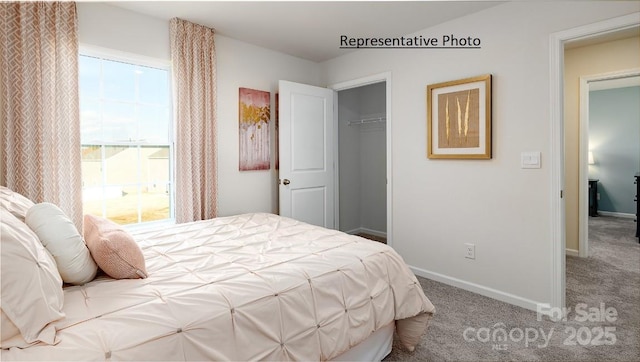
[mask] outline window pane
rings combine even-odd
[[[121,188],[122,192],[119,196],[112,198],[106,200],[106,217],[119,224],[127,224],[138,223],[138,194],[135,188]]]
[[[105,146],[105,163],[106,184],[109,185],[135,184],[140,181],[138,176],[139,174],[138,167],[139,163],[138,148],[137,146]]]
[[[168,80],[169,73],[165,70],[147,67],[138,67],[137,70],[139,82],[139,101],[143,103],[166,105],[168,102],[169,87]]]
[[[141,216],[142,222],[160,220],[170,218],[170,192],[168,183],[161,184],[157,183],[158,184],[151,184],[146,186],[141,194]]]
[[[164,106],[152,106],[142,105],[138,107],[138,117],[140,124],[140,132],[145,143],[158,144],[168,144],[169,142],[170,119],[169,108]]]
[[[87,190],[83,189],[83,214],[89,214],[101,217],[103,216],[103,200],[101,196],[102,194],[98,188],[88,188]],[[98,191],[94,194],[98,196],[92,199],[87,199],[84,194],[88,193],[90,194],[94,191]]]
[[[102,184],[102,151],[100,146],[94,145],[85,145],[81,147],[82,184],[84,188],[100,187]]]
[[[100,97],[100,69],[101,61],[100,59],[86,56],[80,56],[79,61],[79,91],[82,99],[96,99]]]
[[[85,213],[106,217],[120,224],[129,224],[170,218],[172,214],[172,160],[171,147],[172,119],[170,101],[169,70],[154,68],[100,58],[80,56],[80,105],[83,181],[83,207]]]
[[[170,186],[170,181],[169,146],[162,146],[158,147],[150,146],[143,146],[141,149],[142,166],[141,168],[143,173],[142,178],[146,185],[142,190],[141,196],[142,222],[165,219],[170,217]]]
[[[138,134],[137,125],[135,117],[135,108],[134,104],[115,102],[105,101],[102,106],[103,120],[103,136],[102,140],[106,142],[126,142],[138,140]]]
[[[170,179],[169,152],[169,146],[144,146],[140,148],[141,158],[141,182],[153,185],[163,192],[167,191],[165,184],[169,183]]]
[[[100,115],[100,102],[97,100],[88,100],[81,96],[80,103],[81,136],[81,140],[82,144],[95,143],[102,139],[102,133]]]
[[[119,100],[133,102],[135,99],[135,67],[129,64],[113,61],[103,60],[103,96],[108,99],[115,100]]]
[[[103,200],[104,194],[102,184],[102,150],[101,146],[91,145],[86,145],[81,148],[82,166],[82,182],[83,212],[89,214],[102,216]]]

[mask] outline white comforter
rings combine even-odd
[[[397,253],[386,245],[270,214],[248,214],[172,226],[165,229],[135,233],[145,256],[149,278],[134,280],[114,280],[103,276],[84,286],[65,288],[64,319],[55,322],[60,342],[56,345],[35,345],[25,349],[2,350],[1,360],[328,360],[341,354],[393,320],[404,320],[397,323],[398,333],[410,350],[423,334],[434,308],[424,294],[420,285]]]

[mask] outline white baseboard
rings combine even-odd
[[[543,303],[532,300],[494,289],[441,274],[433,272],[412,266],[408,266],[416,275],[462,289],[481,295],[530,310],[537,311],[540,305],[548,305],[548,303]]]
[[[574,249],[567,249],[569,248],[565,249],[565,254],[569,256],[574,256],[579,257],[579,251]]]
[[[635,214],[625,213],[614,212],[604,211],[598,211],[598,214],[603,216],[607,216],[624,218],[635,219]]]
[[[364,233],[379,237],[384,237],[384,238],[388,237],[386,232],[374,230],[362,227],[354,229],[353,230],[345,231],[345,233],[354,235],[357,234]]]

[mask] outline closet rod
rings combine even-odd
[[[375,118],[369,118],[357,120],[349,121],[347,124],[350,126],[354,125],[358,125],[370,123],[375,123],[382,122],[386,121],[386,117],[377,117]]]

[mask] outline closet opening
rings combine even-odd
[[[338,200],[339,229],[347,233],[358,235],[387,244],[387,214],[388,208],[387,199],[387,86],[386,81],[378,82],[337,91],[338,105]]]

